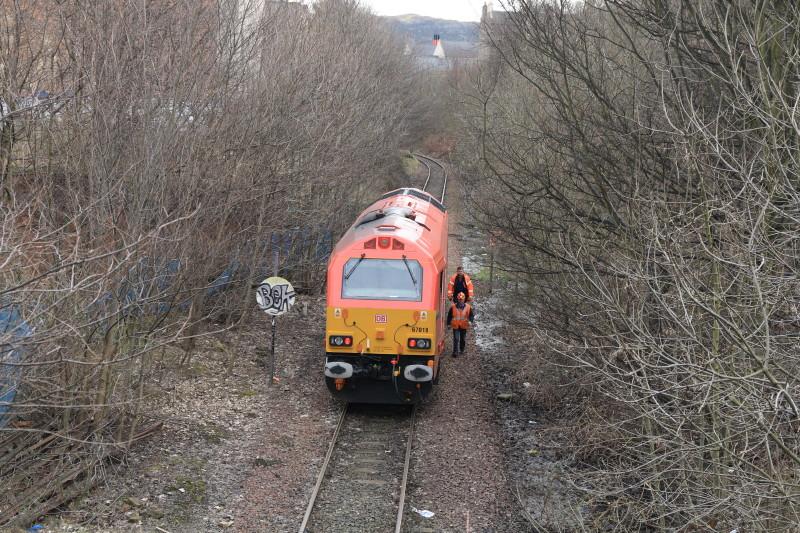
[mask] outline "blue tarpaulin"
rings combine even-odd
[[[276,253],[284,267],[300,264],[309,260],[319,262],[326,261],[331,252],[333,241],[332,231],[324,228],[299,227],[287,230],[273,232],[259,243],[251,243],[259,248],[262,260],[252,271],[243,265],[243,261],[234,259],[207,285],[206,292],[208,297],[216,296],[226,290],[237,280],[258,280],[274,273],[274,260]],[[96,305],[104,312],[110,312],[111,302],[119,302],[123,313],[127,315],[154,315],[166,313],[174,308],[185,310],[189,308],[192,299],[185,295],[174,301],[168,302],[158,297],[166,294],[175,283],[184,265],[178,258],[169,260],[144,258],[131,268],[117,293],[109,292],[102,296]],[[252,251],[252,247],[246,252],[242,252],[242,258]]]
[[[332,231],[323,228],[299,227],[288,230],[275,232],[256,245],[261,247],[262,261],[253,272],[244,267],[241,262],[235,259],[210,283],[206,290],[208,296],[214,296],[224,291],[236,280],[257,279],[270,275],[274,269],[274,259],[276,252],[282,265],[290,267],[309,260],[319,262],[327,260],[332,248],[333,240]],[[113,313],[111,306],[114,301],[120,302],[123,314],[144,315],[164,314],[174,307],[185,310],[190,304],[190,298],[185,298],[172,302],[160,301],[159,296],[167,293],[175,284],[183,265],[179,259],[167,260],[144,258],[129,270],[118,291],[105,293],[92,307],[99,313]],[[0,428],[5,427],[9,420],[8,413],[16,397],[22,371],[21,363],[24,353],[24,340],[32,334],[31,328],[22,318],[17,306],[10,305],[0,306]]]
[[[24,340],[32,334],[32,330],[22,318],[17,307],[10,305],[8,306],[0,307],[0,428],[5,427],[9,420],[8,413],[15,399],[21,376],[21,367],[17,365],[22,361],[24,349],[21,345]]]

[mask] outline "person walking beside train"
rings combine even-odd
[[[453,301],[456,304],[457,302],[454,296],[460,293],[464,293],[466,298],[466,302],[472,301],[474,294],[473,284],[469,276],[464,271],[462,266],[458,266],[454,275],[450,278],[448,286],[448,299]]]
[[[448,312],[446,324],[451,327],[453,331],[453,349],[452,356],[456,357],[460,354],[464,354],[466,342],[466,334],[471,324],[474,324],[474,311],[471,305],[466,302],[466,297],[464,292],[458,292],[456,299],[456,303],[452,304]]]

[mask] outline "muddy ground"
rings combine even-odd
[[[45,531],[143,531],[193,532],[238,531],[293,532],[298,528],[341,407],[329,395],[322,378],[324,354],[324,297],[304,294],[299,299],[308,306],[306,316],[298,304],[290,314],[279,319],[277,343],[278,382],[268,387],[264,366],[264,353],[269,341],[268,317],[255,311],[244,327],[199,340],[197,353],[188,365],[164,368],[165,395],[152,403],[151,418],[165,422],[162,431],[134,448],[123,464],[109,465],[98,488],[57,515],[44,519]],[[569,458],[559,452],[558,432],[549,431],[558,421],[549,421],[525,400],[525,383],[518,380],[519,346],[514,345],[513,332],[495,317],[509,288],[497,281],[490,297],[486,275],[489,252],[481,247],[485,241],[462,216],[461,199],[451,195],[447,202],[451,213],[450,264],[462,263],[477,281],[476,331],[470,334],[467,354],[459,359],[446,358],[441,382],[432,400],[421,408],[406,506],[435,513],[428,519],[410,510],[406,532],[427,528],[439,532],[516,532],[534,530],[533,522],[550,530],[570,529],[573,514],[581,512],[575,496],[561,479],[564,469],[572,468]],[[457,180],[452,178],[450,191],[457,191]],[[355,523],[351,531],[363,531]]]

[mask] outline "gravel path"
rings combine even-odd
[[[481,362],[482,353],[476,342],[474,331],[469,331],[466,354],[457,358],[446,355],[442,377],[432,402],[422,406],[419,413],[418,438],[412,465],[412,486],[409,490],[409,505],[421,510],[429,510],[436,514],[427,520],[412,511],[408,523],[412,532],[415,527],[427,527],[439,532],[518,532],[526,530],[526,525],[519,520],[515,499],[507,488],[503,447],[492,401],[493,394]],[[450,174],[446,202],[449,212],[451,238],[449,252],[450,275],[461,262],[464,255],[463,236],[459,230],[463,212],[458,177]],[[476,321],[482,321],[481,295],[477,292]],[[452,339],[449,337],[447,353]]]
[[[491,257],[486,238],[475,231],[466,220],[461,219],[450,225],[462,252],[461,264],[472,274],[479,302],[476,312],[476,326],[473,339],[479,347],[479,363],[483,389],[486,393],[486,407],[492,410],[496,437],[502,444],[506,488],[514,494],[514,516],[509,531],[533,530],[558,532],[590,530],[584,498],[566,480],[574,476],[578,468],[571,452],[573,441],[568,434],[575,430],[575,410],[554,397],[548,406],[537,405],[531,398],[543,397],[539,389],[557,391],[562,380],[551,374],[559,370],[548,367],[545,373],[529,368],[536,344],[522,335],[519,329],[505,324],[501,317],[508,315],[503,307],[515,299],[514,288],[503,281],[501,272],[496,272],[493,294],[489,294],[488,272]]]

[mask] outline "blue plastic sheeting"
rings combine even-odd
[[[327,261],[330,255],[333,248],[333,237],[332,232],[328,230],[321,237],[317,242],[315,257],[318,261]]]
[[[156,301],[146,303],[151,297],[158,301],[158,296],[164,293],[174,284],[182,263],[176,259],[164,262],[150,258],[141,258],[138,263],[129,269],[119,288],[115,291],[110,291],[104,294],[87,309],[89,313],[112,315],[116,313],[115,302],[119,303],[120,311],[123,315],[138,316],[144,314],[152,315],[167,313],[172,306],[166,302]],[[177,307],[188,307],[189,301],[178,303]]]
[[[214,279],[207,290],[207,296],[213,296],[223,291],[228,288],[235,278],[237,273],[243,270],[239,262],[234,260],[221,274]]]
[[[123,282],[120,294],[120,299],[126,306],[137,303],[153,295],[161,294],[173,285],[181,267],[181,260],[173,259],[165,262],[148,258],[142,258],[137,265],[129,269],[127,277]]]
[[[281,257],[289,264],[301,261],[307,250],[313,249],[312,260],[323,261],[327,260],[332,249],[332,232],[325,229],[321,230],[308,227],[300,227],[282,232],[275,232],[271,235],[270,252],[279,249]]]
[[[137,265],[129,270],[128,275],[124,281],[119,292],[118,298],[127,314],[139,315],[144,314],[152,315],[166,313],[173,307],[184,309],[188,308],[191,302],[187,300],[171,304],[163,301],[154,302],[143,308],[141,304],[151,298],[157,298],[174,285],[182,265],[179,259],[174,259],[166,261],[149,258],[142,258]]]
[[[333,247],[333,236],[331,231],[323,228],[300,227],[285,231],[274,232],[258,244],[263,260],[252,272],[234,259],[206,288],[207,296],[214,296],[226,290],[237,279],[260,279],[269,275],[274,271],[274,259],[276,252],[282,265],[294,265],[306,260],[321,262],[327,260]],[[182,267],[180,259],[167,260],[144,258],[129,270],[118,291],[106,293],[94,303],[90,312],[111,314],[113,302],[119,302],[125,315],[154,315],[163,314],[174,308],[186,310],[192,302],[189,298],[179,301],[168,302],[159,298],[175,284]],[[22,318],[18,308],[12,305],[0,306],[0,428],[6,427],[9,420],[8,413],[15,399],[23,368],[19,366],[25,351],[20,345],[33,331]],[[152,298],[159,301],[147,303]]]
[[[280,232],[274,232],[258,244],[263,261],[252,272],[234,259],[207,287],[207,296],[214,296],[229,288],[236,279],[260,279],[269,275],[274,271],[274,258],[276,254],[283,265],[293,265],[309,259],[320,262],[327,260],[333,247],[332,231],[326,229],[303,227]],[[146,303],[151,298],[157,300],[175,284],[182,267],[180,259],[165,260],[149,258],[143,258],[129,270],[119,289],[105,294],[92,306],[91,312],[112,314],[112,303],[119,302],[125,315],[155,315],[167,313],[171,308],[188,309],[192,301],[188,298],[180,301],[167,302],[162,300]],[[8,413],[16,397],[22,369],[18,364],[23,359],[24,349],[19,345],[33,333],[28,324],[23,320],[17,306],[0,306],[0,428],[6,427],[9,420]]]
[[[0,307],[0,429],[8,424],[9,418],[8,413],[15,399],[21,375],[21,367],[17,365],[21,362],[23,355],[23,349],[19,345],[23,340],[32,334],[32,330],[22,318],[16,306]]]
[[[227,289],[237,280],[248,279],[253,280],[265,277],[274,273],[274,257],[276,253],[283,265],[297,264],[309,259],[313,261],[322,262],[328,260],[333,244],[333,236],[331,230],[308,227],[299,227],[289,230],[273,233],[259,243],[254,243],[262,257],[262,262],[252,271],[243,266],[241,262],[235,259],[218,275],[210,283],[206,290],[207,297],[214,297]],[[164,314],[173,309],[187,310],[191,304],[191,299],[187,298],[177,301],[166,301],[158,296],[166,294],[174,284],[183,266],[179,259],[168,260],[148,258],[143,258],[130,270],[118,291],[105,293],[92,307],[99,313],[112,313],[111,305],[115,302],[119,302],[122,314],[135,316]],[[154,301],[146,304],[151,297]],[[306,254],[311,251],[310,257]]]
[[[214,296],[226,290],[234,281],[244,279],[254,279],[273,274],[274,266],[274,254],[278,254],[280,261],[283,265],[294,265],[309,259],[313,261],[322,262],[327,261],[333,246],[332,230],[308,227],[298,227],[286,231],[274,232],[259,243],[254,243],[262,257],[262,262],[251,271],[243,265],[241,261],[233,259],[224,270],[212,280],[206,290],[207,296]],[[147,283],[150,278],[158,280],[156,286],[160,292],[166,291],[173,282],[182,266],[179,260],[173,259],[167,263],[166,267],[156,271],[155,266],[145,269],[151,277],[143,276],[137,290],[130,290],[125,300],[126,303],[135,303],[146,296],[146,292],[140,288]],[[187,302],[183,302],[176,307],[181,308]],[[312,252],[308,258],[308,251]],[[248,251],[241,255],[246,256]]]

